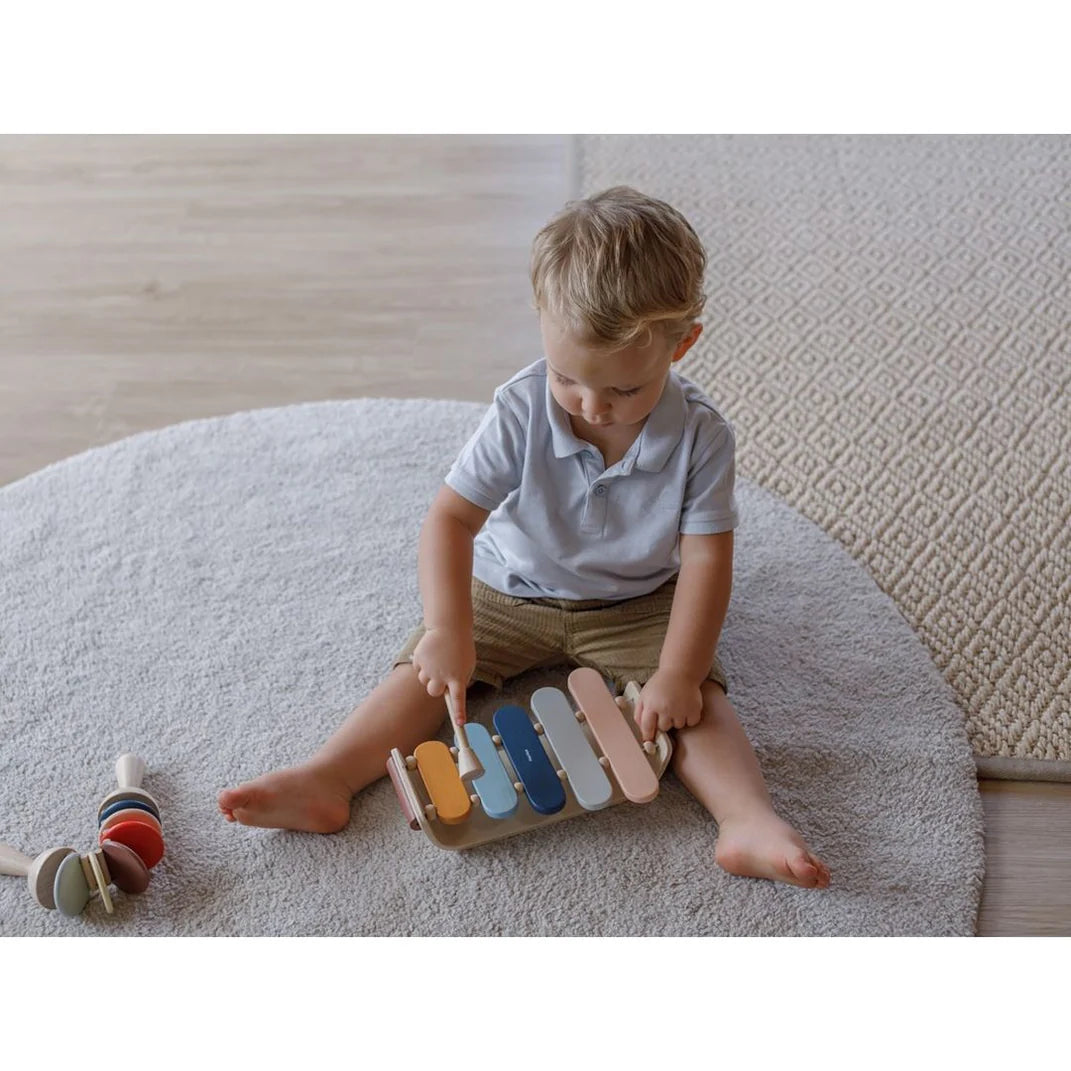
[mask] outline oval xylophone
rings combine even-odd
[[[461,850],[623,802],[647,803],[655,798],[673,749],[669,737],[660,731],[653,742],[643,743],[632,714],[641,689],[631,681],[622,697],[615,699],[596,670],[581,667],[568,675],[568,687],[580,711],[575,713],[563,691],[545,687],[533,692],[530,703],[535,722],[521,706],[500,707],[493,716],[494,736],[482,724],[466,723],[467,740],[485,773],[471,781],[471,793],[462,781],[453,750],[440,740],[423,742],[408,758],[393,748],[386,766],[411,829],[421,829],[440,848]]]

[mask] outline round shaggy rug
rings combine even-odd
[[[114,916],[96,900],[75,920],[37,907],[20,878],[0,878],[0,935],[929,935],[973,933],[983,877],[982,811],[962,714],[922,644],[859,564],[813,524],[755,484],[741,482],[735,588],[721,647],[734,703],[756,747],[776,804],[832,868],[831,888],[819,893],[725,874],[713,862],[717,825],[669,773],[653,804],[625,804],[465,852],[444,852],[406,824],[389,780],[380,781],[356,798],[349,827],[332,837],[252,829],[226,824],[215,808],[217,789],[307,756],[389,668],[390,659],[421,613],[415,565],[421,517],[450,463],[480,419],[483,405],[443,401],[362,399],[263,410],[169,427],[89,451],[0,490],[0,839],[31,855],[58,844],[86,851],[93,843],[98,802],[113,786],[115,756],[133,750],[148,762],[144,786],[160,802],[167,853],[141,896],[117,894]],[[523,702],[541,685],[565,686],[565,667],[518,677],[500,694],[474,690],[469,715],[485,723],[502,702]]]

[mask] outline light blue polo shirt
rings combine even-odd
[[[540,359],[496,389],[492,404],[444,480],[454,491],[491,514],[475,539],[473,574],[494,589],[512,596],[620,600],[647,594],[679,572],[679,534],[712,534],[734,529],[739,522],[734,496],[735,438],[732,427],[696,385],[671,371],[660,399],[628,453],[608,470],[599,449],[574,435],[569,418],[550,393],[545,360]]]

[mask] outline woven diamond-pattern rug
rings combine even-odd
[[[783,497],[842,543],[874,576],[929,648],[963,708],[980,775],[1071,780],[1071,417],[1071,136],[698,136],[585,136],[577,139],[577,189],[583,196],[618,183],[628,183],[677,206],[695,226],[710,253],[704,334],[680,368],[718,401],[738,431],[739,471]]]

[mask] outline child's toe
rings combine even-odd
[[[830,873],[827,867],[817,858],[808,854],[806,858],[808,862],[810,871],[813,875],[813,881],[810,887],[823,888],[828,887],[830,880]]]
[[[820,873],[818,868],[806,853],[801,852],[796,856],[786,860],[790,874],[797,883],[806,887],[817,887],[820,880]]]
[[[224,789],[218,795],[217,800],[220,810],[226,812],[231,812],[240,807],[247,805],[250,792],[241,786],[240,787],[231,789]]]

